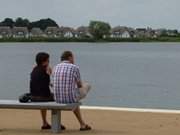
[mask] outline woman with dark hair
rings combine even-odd
[[[44,52],[41,52],[36,55],[36,64],[38,64],[34,67],[32,73],[31,71],[30,86],[30,91],[32,98],[32,102],[47,102],[54,101],[53,95],[50,90],[50,76],[52,72],[51,68],[49,66],[49,54],[48,54]],[[47,110],[41,110],[41,113],[43,124],[41,128],[42,129],[51,129],[51,127],[48,123],[46,119]],[[65,129],[65,127],[63,126],[60,127],[63,129]]]

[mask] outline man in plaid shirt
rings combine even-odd
[[[54,90],[54,97],[56,102],[59,103],[74,103],[78,102],[87,95],[87,94],[90,89],[90,85],[86,83],[82,83],[80,74],[79,67],[74,64],[74,57],[72,52],[70,51],[66,51],[62,54],[61,59],[61,63],[56,66],[54,70],[53,82]],[[78,106],[74,111],[74,113],[76,116],[80,124],[80,130],[83,131],[87,130],[91,130],[91,127],[84,122],[81,115],[80,109]]]

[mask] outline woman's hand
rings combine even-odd
[[[48,75],[51,75],[52,73],[52,68],[51,67],[47,67],[47,71],[46,71]]]

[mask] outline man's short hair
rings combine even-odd
[[[41,66],[43,63],[44,62],[48,60],[50,56],[49,55],[48,53],[44,52],[39,52],[36,56],[36,62],[38,66]]]
[[[73,57],[73,53],[70,51],[64,51],[61,56],[61,61],[69,60],[69,57]]]

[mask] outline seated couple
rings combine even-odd
[[[61,59],[61,63],[56,66],[55,67],[53,73],[53,94],[51,93],[50,88],[50,77],[52,73],[52,71],[50,67],[49,66],[49,54],[42,52],[43,53],[38,53],[36,57],[36,61],[37,65],[34,68],[31,74],[30,85],[30,92],[32,96],[32,102],[45,102],[54,101],[58,103],[65,103],[65,104],[78,102],[85,97],[90,89],[90,85],[86,83],[82,83],[79,68],[74,63],[74,58],[73,53],[69,51],[66,51],[62,54]],[[82,120],[81,112],[79,107],[78,107],[73,111],[78,120],[80,124],[80,130],[83,131],[87,130],[91,130],[91,127],[85,123],[83,119]],[[42,129],[50,129],[51,127],[48,123],[46,119],[46,116],[47,110],[41,110],[42,121],[43,121]],[[64,130],[66,129],[65,126],[61,125],[61,129]]]

